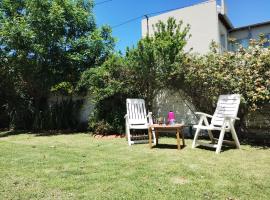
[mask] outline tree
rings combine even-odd
[[[175,19],[169,18],[166,24],[160,21],[155,25],[153,26],[154,30],[154,35],[142,39],[138,42],[137,47],[127,51],[127,55],[126,56],[135,72],[134,83],[142,98],[145,98],[148,103],[148,108],[151,109],[153,101],[157,94],[162,88],[166,88],[173,82],[176,69],[179,67],[175,62],[181,63],[185,57],[184,48],[186,44],[189,37],[189,26],[183,26],[183,22],[181,20],[178,24]]]
[[[29,114],[28,125],[20,128],[31,128],[35,116],[46,108],[48,98],[52,91],[56,92],[60,90],[68,95],[72,94],[82,72],[89,68],[97,66],[104,62],[114,49],[114,39],[111,35],[111,29],[105,26],[98,29],[95,23],[92,9],[94,4],[89,0],[22,0],[18,1],[2,0],[0,6],[1,11],[0,16],[0,52],[6,56],[7,61],[4,67],[10,72],[9,76],[14,80],[14,91],[17,98],[13,99],[9,99],[9,111],[18,114],[19,107],[23,105],[22,111]],[[25,104],[17,104],[21,99]],[[16,118],[23,118],[21,115]]]
[[[158,91],[163,88],[167,88],[169,82],[173,82],[176,68],[178,68],[176,61],[180,62],[185,57],[184,48],[188,38],[188,33],[189,27],[187,26],[182,29],[183,23],[181,22],[177,23],[173,18],[169,18],[167,23],[160,22],[154,26],[155,32],[153,36],[144,38],[139,41],[136,47],[129,49],[128,48],[125,56],[118,55],[114,55],[99,67],[94,69],[90,69],[84,72],[79,85],[82,87],[87,88],[94,99],[96,104],[96,109],[93,117],[91,115],[91,120],[90,127],[99,130],[102,128],[108,130],[110,126],[112,131],[123,131],[124,119],[123,117],[126,111],[125,105],[125,101],[127,97],[144,98],[148,104],[148,109],[151,109],[153,99],[154,99]],[[102,120],[105,120],[103,124],[98,123]]]

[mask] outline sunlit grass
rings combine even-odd
[[[187,146],[179,152],[176,148],[176,142],[174,138],[161,138],[160,143],[175,145],[170,148],[157,148],[149,149],[148,144],[140,144],[129,147],[125,139],[96,139],[86,134],[47,136],[40,136],[23,134],[0,138],[0,199],[231,199],[270,199],[270,150],[251,147],[247,145],[243,145],[241,150],[229,149],[216,156],[214,151],[203,149],[191,149],[191,140],[186,140]]]

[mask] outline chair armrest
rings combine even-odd
[[[153,112],[149,112],[147,116],[149,125],[152,125],[153,124],[152,113]]]
[[[195,112],[195,114],[205,116],[211,118],[214,116],[201,112]]]
[[[224,116],[225,120],[230,120],[231,119],[235,120],[239,120],[241,119],[237,117],[225,116],[227,115]]]
[[[125,117],[125,123],[127,128],[129,125],[129,119],[128,114],[125,114],[124,119]]]

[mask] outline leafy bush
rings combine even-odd
[[[202,56],[189,56],[179,73],[184,76],[184,85],[177,85],[191,96],[194,102],[198,108],[208,111],[216,101],[218,96],[221,94],[234,93],[238,93],[242,95],[242,115],[246,114],[246,111],[255,110],[265,104],[269,103],[270,99],[270,49],[264,48],[263,47],[260,42],[252,41],[250,47],[246,49],[241,48],[236,52],[226,52],[221,54],[214,50],[209,54]]]
[[[100,121],[104,121],[104,124],[106,124],[108,133],[116,132],[119,133],[123,132],[124,128],[124,119],[123,117],[125,113],[125,102],[126,98],[131,97],[138,97],[137,89],[133,85],[134,70],[129,67],[124,58],[118,55],[113,55],[101,66],[96,68],[90,69],[83,73],[82,78],[78,85],[78,89],[87,88],[95,102],[95,108],[94,115],[90,116],[90,120],[89,125],[90,130],[96,132],[101,132],[97,130],[100,125]]]
[[[46,108],[42,111],[35,112],[34,119],[34,121],[32,129],[36,131],[45,130],[75,130],[80,127],[79,126],[79,113],[81,106],[83,102],[82,100],[74,100],[71,98],[67,99],[62,99],[56,102],[54,102],[46,106]]]
[[[100,135],[106,135],[110,133],[112,129],[112,128],[109,123],[103,120],[97,122],[93,121],[90,120],[89,123],[89,128],[95,131],[94,132],[94,133]]]
[[[15,109],[10,112],[10,128],[18,130],[32,130],[36,131],[47,130],[76,130],[80,128],[79,117],[79,113],[81,106],[83,102],[82,100],[72,100],[72,98],[67,99],[63,99],[53,103],[49,104],[44,104],[43,109],[34,110],[35,108],[31,105],[27,105],[21,104],[21,109]],[[43,100],[46,102],[48,100]]]

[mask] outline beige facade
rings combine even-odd
[[[153,35],[154,30],[152,26],[160,21],[166,22],[169,17],[172,17],[179,21],[182,20],[185,25],[189,24],[191,29],[190,30],[191,38],[189,39],[185,50],[189,52],[190,48],[194,52],[203,54],[208,52],[211,41],[219,42],[218,15],[217,6],[216,1],[208,1],[203,3],[184,8],[176,10],[152,17],[149,18],[149,35]],[[145,18],[142,22],[142,35],[144,38],[147,34],[147,21]]]
[[[216,0],[210,0],[205,2],[191,6],[175,10],[161,14],[156,16],[150,17],[147,26],[147,19],[143,19],[141,25],[142,33],[142,37],[146,37],[148,29],[149,31],[149,36],[153,35],[154,31],[153,25],[159,22],[159,21],[166,22],[169,17],[172,17],[179,21],[182,20],[185,25],[190,24],[190,30],[191,38],[189,38],[185,50],[188,51],[192,48],[192,52],[201,54],[205,54],[209,51],[209,47],[212,41],[216,42],[219,45],[221,53],[228,50],[235,50],[229,42],[230,37],[234,39],[243,46],[247,48],[250,39],[258,39],[260,34],[265,34],[269,40],[270,38],[270,21],[264,23],[256,24],[238,28],[234,28],[227,15],[227,8],[225,0],[221,0],[221,5],[218,5]]]

